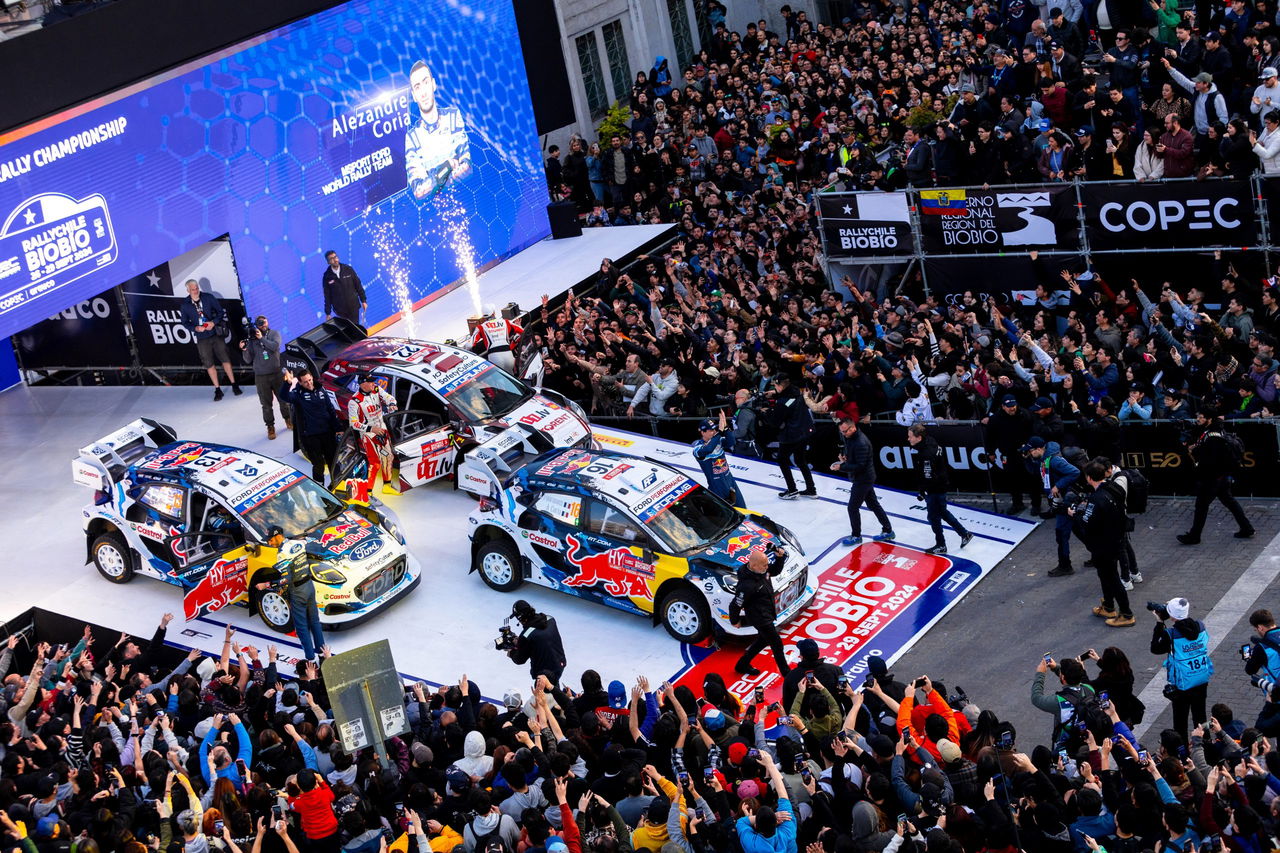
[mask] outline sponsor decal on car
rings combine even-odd
[[[206,446],[193,442],[184,442],[143,462],[139,467],[145,470],[162,470],[168,468],[179,468],[191,463],[205,454],[209,450]]]
[[[437,384],[436,388],[437,392],[444,396],[448,396],[463,385],[476,379],[493,367],[489,363],[478,360],[466,363],[446,373],[436,379]]]
[[[603,585],[604,591],[611,596],[644,598],[651,601],[654,595],[648,582],[654,578],[654,567],[634,555],[628,547],[618,547],[594,554],[587,554],[578,536],[571,535],[566,538],[570,546],[565,555],[566,561],[578,570],[576,574],[566,577],[563,583],[568,587],[581,588]]]
[[[381,539],[376,539],[372,541],[365,542],[354,547],[346,556],[353,561],[362,561],[367,559],[377,553],[383,547],[383,543]]]
[[[228,605],[244,594],[247,588],[247,576],[248,558],[243,556],[233,559],[217,559],[196,586],[184,595],[184,614],[187,621],[208,615]]]
[[[522,530],[521,535],[535,545],[552,549],[559,551],[562,547],[562,541],[554,536],[537,531]]]
[[[546,476],[571,473],[585,468],[592,464],[595,458],[591,453],[577,449],[573,449],[562,454],[549,461],[536,471],[537,475]]]
[[[248,511],[295,484],[306,476],[296,470],[287,472],[283,475],[257,488],[247,488],[232,498],[233,508],[237,513],[243,513]]]
[[[96,489],[103,489],[103,481],[101,473],[93,467],[78,461],[73,461],[73,482]]]
[[[643,498],[631,507],[641,521],[645,521],[656,516],[693,489],[695,484],[681,474],[655,487]]]
[[[369,522],[355,514],[348,512],[343,515],[339,523],[324,529],[319,538],[319,544],[336,554],[343,554],[370,536],[374,533],[372,526]]]

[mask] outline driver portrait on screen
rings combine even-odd
[[[471,170],[470,150],[462,115],[458,108],[439,105],[436,98],[436,83],[430,69],[424,61],[418,60],[410,70],[410,84],[411,94],[419,109],[419,118],[406,133],[406,166],[408,186],[416,199],[423,200],[433,196],[452,181],[465,177]]]

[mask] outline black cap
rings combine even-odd
[[[358,374],[357,379],[358,383],[371,382],[375,381],[373,374],[367,371],[363,371]]]
[[[278,535],[283,536],[285,531],[278,525],[272,525],[268,528],[267,535],[268,540]]]

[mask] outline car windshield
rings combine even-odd
[[[701,486],[695,486],[690,491],[646,522],[649,529],[665,542],[676,552],[685,552],[706,547],[726,535],[742,522],[742,515],[724,500]]]
[[[340,514],[344,508],[344,504],[310,478],[304,478],[245,513],[244,518],[263,537],[272,525],[279,525],[286,538],[295,538]]]
[[[465,421],[472,423],[481,423],[506,415],[519,406],[533,394],[532,389],[499,368],[491,367],[473,379],[448,392],[445,398],[462,416]]]

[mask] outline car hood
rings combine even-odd
[[[745,565],[753,551],[764,551],[771,542],[787,550],[779,537],[770,532],[753,520],[748,518],[728,534],[694,555],[703,562],[709,562],[735,573],[741,566]]]
[[[357,576],[389,563],[403,554],[405,549],[398,541],[378,525],[363,517],[349,508],[327,525],[304,536],[286,543],[284,557],[304,552],[308,543],[313,542],[319,544],[326,552],[325,561],[341,571],[349,571]]]
[[[551,443],[545,448],[539,448],[539,451],[553,447],[571,447],[591,434],[589,425],[573,411],[541,394],[535,394],[522,405],[505,416],[479,428],[491,438],[505,432],[511,433],[513,445],[522,441],[520,431],[511,429],[516,424],[520,424],[546,437]]]

